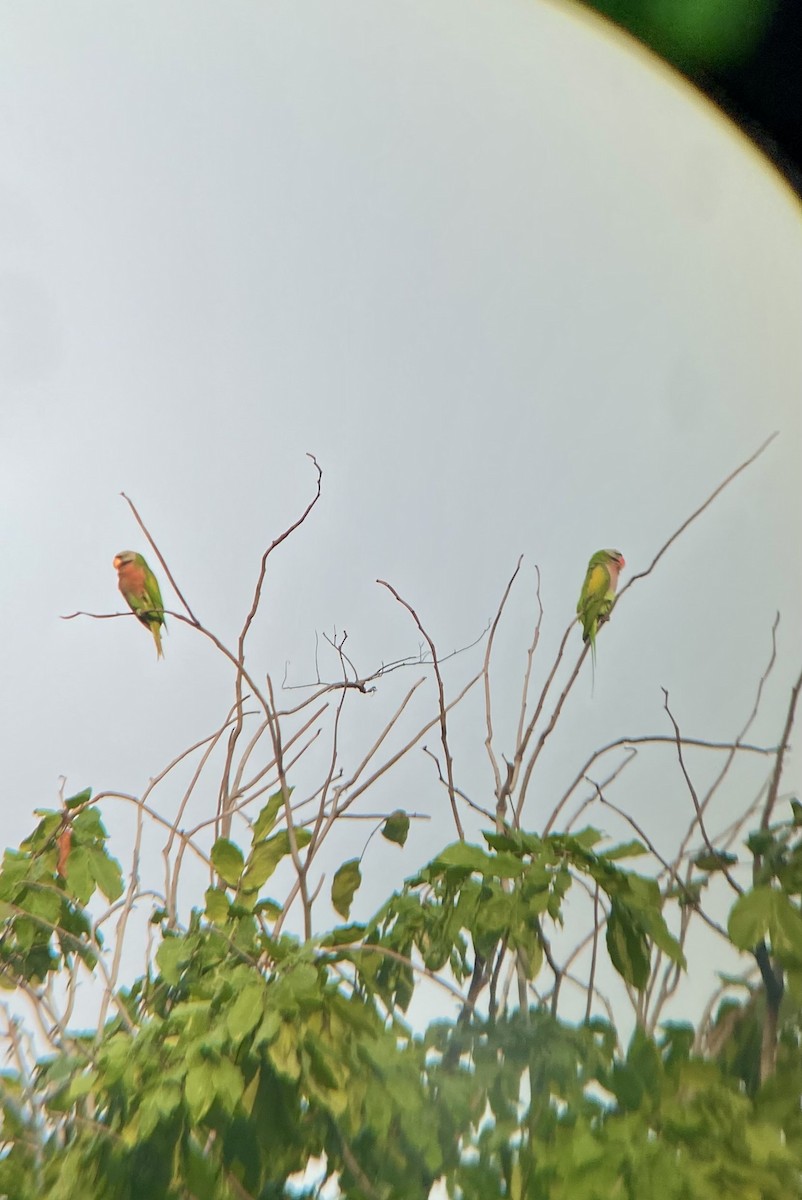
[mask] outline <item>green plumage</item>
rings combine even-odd
[[[163,603],[158,582],[142,555],[132,551],[122,551],[114,559],[114,565],[118,572],[119,589],[124,598],[141,623],[152,633],[157,650],[157,657],[163,657],[161,642],[161,627],[165,625]]]
[[[599,628],[609,617],[615,601],[615,596],[620,570],[626,565],[623,556],[618,550],[600,550],[591,556],[577,606],[578,617],[583,627],[583,640],[590,643],[593,662],[595,671],[595,640]]]

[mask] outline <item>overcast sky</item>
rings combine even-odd
[[[687,735],[732,738],[749,713],[780,610],[779,657],[753,737],[776,742],[802,658],[800,452],[802,225],[798,201],[756,151],[679,77],[583,12],[530,0],[311,0],[256,3],[50,3],[5,6],[0,14],[0,463],[4,654],[0,685],[4,839],[13,846],[32,828],[34,807],[58,805],[58,786],[140,792],[151,775],[222,720],[231,698],[229,670],[203,641],[172,621],[162,663],[136,621],[59,620],[73,610],[122,611],[111,559],[121,548],[147,549],[120,492],[134,499],[197,614],[232,647],[248,606],[261,550],[295,518],[315,490],[309,451],[324,468],[323,497],[304,529],[272,559],[263,615],[254,628],[253,670],[302,682],[314,676],[315,632],[348,629],[350,652],[362,670],[418,648],[418,631],[374,580],[385,577],[415,606],[443,651],[474,641],[489,619],[520,553],[526,555],[502,639],[496,683],[498,751],[511,753],[524,651],[531,635],[536,564],[540,565],[545,616],[536,668],[542,678],[573,611],[589,554],[604,545],[620,548],[636,572],[715,486],[777,428],[781,435],[630,593],[600,638],[595,695],[587,662],[530,800],[528,824],[535,829],[591,750],[615,736],[668,731],[661,687]],[[362,916],[453,833],[431,762],[419,754],[367,807],[412,807],[433,817],[415,827],[406,854],[380,846],[366,861]],[[693,811],[672,756],[644,756],[613,797],[669,852]],[[492,808],[480,705],[454,726],[456,782]],[[354,697],[344,751],[355,753],[415,672],[373,697]],[[721,799],[721,825],[755,793],[767,769],[753,763]],[[482,661],[477,650],[452,664],[453,687]],[[212,814],[216,798],[212,780],[196,801],[196,820]],[[120,838],[127,817],[105,804],[104,816]],[[800,754],[790,761],[785,791],[799,786]],[[435,694],[427,684],[415,714],[431,714]],[[703,757],[692,762],[702,782],[712,769]]]

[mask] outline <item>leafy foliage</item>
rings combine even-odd
[[[677,756],[697,813],[691,831],[673,860],[665,860],[622,810],[629,840],[610,845],[595,827],[554,829],[565,802],[615,742],[592,755],[538,833],[523,828],[527,786],[585,656],[585,647],[560,696],[551,696],[571,625],[531,709],[529,691],[542,610],[530,645],[511,757],[494,748],[490,662],[508,586],[489,634],[484,660],[484,741],[494,781],[494,812],[477,806],[455,785],[448,722],[473,683],[448,700],[435,646],[412,607],[385,585],[414,621],[429,650],[361,677],[336,637],[337,681],[313,685],[306,699],[279,712],[269,675],[246,667],[245,641],[259,606],[269,556],[305,519],[320,497],[320,469],[316,494],[301,516],[266,551],[235,656],[198,621],[176,587],[188,627],[210,638],[235,670],[234,705],[218,731],[192,748],[201,758],[172,821],[155,811],[151,794],[170,767],[130,801],[138,829],[126,878],[112,854],[98,804],[88,789],[39,815],[35,831],[0,867],[0,970],[7,1055],[0,1079],[0,1200],[268,1200],[338,1194],[351,1200],[420,1200],[439,1190],[455,1200],[638,1200],[645,1195],[680,1200],[802,1200],[802,806],[792,799],[790,818],[774,820],[781,772],[802,680],[796,683],[779,747],[746,746],[744,739],[759,705],[734,743],[693,743],[729,755],[714,790],[737,752],[772,756],[772,773],[758,826],[739,853],[752,806],[715,843],[703,824],[712,792],[699,801],[683,756],[683,738],[671,713]],[[326,892],[316,858],[328,835],[361,795],[437,725],[445,764],[437,772],[448,793],[457,839],[441,848],[373,913],[356,921],[373,832],[400,853],[419,814],[401,809],[377,816],[363,849],[336,867]],[[418,686],[412,687],[369,749],[349,771],[339,761],[345,699],[368,694],[386,671],[413,664],[432,668],[439,706],[410,740],[384,750]],[[748,963],[744,974],[728,976],[696,1027],[663,1020],[664,1006],[685,971],[689,928],[701,920]],[[217,811],[184,830],[185,810],[218,745],[225,747]],[[165,831],[162,890],[142,884],[140,844],[146,818]],[[325,729],[329,740],[323,773],[298,800],[288,776]],[[146,902],[151,910],[142,971],[122,972],[127,932]],[[423,1024],[406,1016],[426,985],[447,996],[451,1014]],[[596,980],[602,968],[633,1006],[628,1039]],[[180,866],[192,855],[209,873],[188,904],[179,895]],[[78,991],[85,984],[99,1000],[95,1029],[75,1029]],[[734,893],[727,930],[702,907],[717,885]],[[580,987],[585,1019],[568,1021],[560,1011],[563,984]],[[458,809],[463,800],[487,817],[487,831],[467,837]],[[588,930],[578,947],[559,945],[577,911]],[[327,895],[340,923],[322,931],[315,903]],[[715,490],[692,521],[768,443]],[[608,779],[610,784],[636,753],[631,746]],[[591,800],[614,809],[596,783]],[[288,932],[291,909],[301,932]]]
[[[6,1072],[2,1082],[4,1156],[0,1160],[0,1194],[19,1198],[131,1200],[136,1196],[277,1197],[314,1161],[352,1198],[426,1196],[437,1178],[464,1200],[495,1196],[592,1199],[612,1193],[623,1196],[788,1198],[802,1195],[800,1010],[785,1024],[780,1074],[750,1096],[740,1088],[745,1063],[756,1051],[747,1031],[757,1015],[739,1005],[740,1031],[715,1063],[693,1054],[693,1029],[669,1026],[657,1039],[637,1028],[625,1054],[618,1054],[616,1030],[598,1017],[574,1027],[537,1005],[501,1014],[492,994],[487,1015],[434,1024],[418,1037],[398,1019],[416,991],[417,963],[465,981],[504,947],[534,981],[544,967],[544,923],[560,923],[570,890],[584,877],[610,899],[607,941],[611,962],[637,988],[657,947],[681,967],[683,954],[664,922],[662,897],[653,879],[622,870],[617,862],[640,847],[600,849],[597,830],[544,837],[513,830],[485,834],[486,848],[458,841],[446,847],[368,921],[307,942],[272,932],[247,880],[267,878],[258,851],[277,842],[268,820],[260,822],[247,855],[230,841],[218,839],[211,856],[220,880],[182,933],[163,921],[154,969],[124,993],[124,1013],[106,1022],[100,1038],[72,1034],[65,1052],[39,1061],[33,1086],[18,1072]],[[91,875],[55,872],[60,814],[47,813],[19,853],[7,855],[0,879],[7,915],[3,946],[6,981],[39,979],[79,954],[92,970],[98,950],[86,904],[101,883],[117,896],[121,885],[105,847],[105,830],[96,809],[83,807],[72,819],[74,848],[84,848]],[[796,960],[797,909],[788,895],[763,883],[736,902],[729,922],[737,945],[769,935]],[[354,861],[343,864],[334,885],[347,912],[356,876]],[[775,875],[797,880],[787,863],[798,847],[785,841],[787,854],[773,857]]]

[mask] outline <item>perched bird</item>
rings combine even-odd
[[[113,566],[117,569],[119,589],[131,609],[136,615],[139,621],[149,629],[153,636],[157,650],[157,657],[163,657],[161,641],[160,627],[165,624],[163,603],[158,583],[143,556],[133,551],[122,551],[113,558]]]
[[[593,662],[595,670],[595,639],[599,628],[608,618],[614,603],[620,570],[626,565],[621,551],[610,549],[598,551],[591,557],[577,606],[577,613],[583,628],[583,642],[590,642]]]

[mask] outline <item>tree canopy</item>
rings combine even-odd
[[[135,1200],[263,1200],[291,1195],[399,1200],[441,1195],[470,1200],[594,1200],[598,1197],[775,1200],[802,1195],[802,804],[780,791],[802,677],[797,678],[774,746],[747,740],[777,649],[777,625],[750,719],[727,743],[684,735],[665,696],[667,730],[598,748],[536,830],[528,827],[527,791],[589,650],[566,663],[577,621],[568,624],[554,662],[538,670],[542,605],[522,668],[523,690],[512,755],[500,753],[493,723],[492,654],[517,567],[483,640],[479,670],[452,695],[446,666],[416,609],[387,584],[425,641],[421,653],[360,676],[336,635],[328,641],[338,673],[288,700],[245,653],[272,555],[303,523],[321,495],[317,463],[317,490],[303,514],[263,553],[252,602],[233,651],[195,618],[149,530],[141,526],[181,607],[167,614],[211,641],[233,670],[233,702],[216,731],[181,753],[137,796],[83,791],[44,811],[20,848],[6,850],[0,874],[0,962],[6,1055],[1,1081],[0,1195],[18,1200]],[[438,737],[436,795],[451,806],[454,834],[366,919],[351,919],[372,844],[326,873],[319,855],[329,836],[432,731]],[[632,753],[669,746],[694,815],[678,851],[665,853],[608,797]],[[349,764],[342,749],[342,724],[364,693],[380,688],[388,673],[414,666],[432,683],[433,712],[412,736],[392,741],[418,680],[388,717],[367,757]],[[668,1019],[665,1008],[687,971],[686,952],[698,927],[747,967],[727,975],[693,1024]],[[496,787],[484,804],[462,791],[455,778],[450,729],[453,711],[474,686],[485,696],[484,742]],[[746,795],[725,830],[712,828],[710,800],[743,754],[763,758],[767,776],[758,796]],[[370,817],[370,828],[401,854],[418,813],[410,806]],[[121,803],[135,811],[135,838],[125,869],[114,855],[114,814]],[[631,835],[615,843],[581,815],[592,803],[617,812]],[[698,791],[686,756],[691,746],[722,759],[714,785]],[[151,885],[145,831],[162,831],[163,885]],[[731,474],[657,552],[642,577],[756,455]],[[159,790],[189,762],[191,779],[168,815]],[[410,1006],[424,993],[445,999],[433,1016],[412,1019]],[[617,977],[630,1013],[611,1003],[600,980]],[[145,955],[143,971],[126,973],[125,951],[133,941]],[[300,768],[327,738],[314,785]],[[569,819],[565,806],[582,783],[590,796]],[[579,1017],[565,1014],[567,988],[583,997]],[[573,945],[564,939],[576,910],[584,931]],[[208,810],[191,826],[188,805],[198,796]],[[600,783],[594,769],[613,755],[616,763]]]

